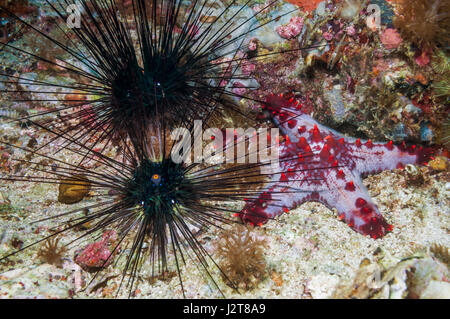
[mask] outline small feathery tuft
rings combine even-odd
[[[254,289],[266,274],[266,264],[264,256],[264,251],[267,246],[265,239],[257,238],[256,234],[252,231],[251,226],[237,225],[234,229],[222,232],[217,247],[218,254],[222,256],[220,264],[222,268],[231,280],[239,289],[250,290]]]
[[[41,261],[50,264],[54,265],[60,268],[62,267],[64,254],[67,252],[66,248],[63,246],[58,246],[60,238],[50,238],[44,242],[41,246],[37,254],[37,255]]]

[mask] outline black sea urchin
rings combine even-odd
[[[182,1],[178,0],[134,0],[128,1],[114,0],[46,1],[56,19],[41,22],[49,31],[43,30],[6,9],[1,9],[27,27],[29,31],[46,43],[65,52],[64,57],[51,57],[48,53],[44,56],[34,53],[32,47],[28,49],[9,43],[3,43],[3,47],[25,55],[35,61],[34,67],[52,68],[58,78],[54,81],[1,73],[10,82],[22,83],[22,90],[6,89],[2,93],[21,94],[10,97],[13,102],[64,102],[53,108],[30,116],[42,125],[53,129],[57,122],[51,115],[57,114],[69,127],[66,131],[73,139],[92,146],[111,140],[122,142],[130,138],[138,140],[144,136],[159,114],[167,119],[166,124],[172,128],[181,126],[194,118],[206,121],[213,112],[229,109],[242,113],[235,102],[247,97],[233,91],[233,82],[237,80],[243,81],[251,79],[237,70],[243,59],[240,54],[245,50],[248,35],[274,19],[254,25],[256,20],[265,9],[278,1],[274,1],[243,20],[234,20],[247,5],[237,5],[236,1],[221,2],[205,0]],[[70,17],[66,12],[67,8],[79,2],[80,26],[69,28],[67,22]],[[60,33],[60,38],[50,32],[56,30]],[[251,89],[250,85],[241,85],[241,89]],[[43,120],[44,115],[51,118]]]
[[[205,230],[210,226],[217,227],[236,222],[232,215],[238,216],[244,200],[258,200],[257,186],[261,186],[265,179],[262,167],[270,162],[239,164],[208,164],[207,154],[202,163],[178,163],[172,160],[172,154],[178,152],[178,143],[173,143],[167,137],[163,119],[160,125],[156,126],[151,139],[144,138],[140,141],[123,148],[116,156],[99,153],[68,137],[47,129],[47,133],[53,133],[69,145],[59,154],[68,160],[61,160],[53,155],[49,156],[44,150],[38,152],[5,142],[1,144],[16,150],[16,157],[9,160],[22,164],[22,169],[15,173],[0,175],[0,180],[47,184],[63,184],[79,188],[84,185],[91,190],[86,204],[63,213],[41,219],[36,222],[48,226],[54,232],[38,241],[27,243],[19,250],[2,257],[3,260],[21,251],[55,236],[62,236],[66,246],[81,245],[82,240],[94,241],[99,238],[112,241],[108,257],[89,265],[91,270],[97,273],[106,266],[113,262],[121,269],[122,279],[118,289],[124,285],[132,292],[143,271],[152,278],[175,271],[179,274],[181,289],[185,292],[181,273],[182,265],[189,261],[200,269],[220,292],[219,286],[213,277],[212,266],[217,266],[210,253],[203,246],[196,234],[200,230]],[[75,256],[75,261],[89,260],[90,264],[97,257],[93,253],[84,258],[82,253]],[[214,271],[219,271],[229,286],[233,286],[226,273],[218,267]],[[85,157],[84,165],[75,165],[76,157]],[[287,186],[283,193],[302,191]],[[279,193],[273,192],[274,205],[278,205],[276,200]],[[83,231],[82,235],[73,235],[72,230]],[[19,158],[24,151],[25,157]],[[89,167],[98,166],[95,170]]]

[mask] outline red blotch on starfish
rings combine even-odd
[[[353,181],[350,181],[346,184],[345,189],[345,190],[353,192],[354,190],[355,192],[355,186]]]

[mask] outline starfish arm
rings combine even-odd
[[[378,238],[384,236],[388,232],[392,230],[392,226],[387,223],[372,200],[360,177],[354,174],[348,169],[344,169],[345,178],[336,178],[336,174],[331,173],[327,181],[329,187],[329,191],[320,195],[320,202],[331,208],[336,208],[339,219],[345,221],[351,228],[360,233],[374,238]]]
[[[370,141],[358,141],[349,145],[349,151],[355,160],[356,165],[355,170],[363,175],[367,175],[380,172],[386,170],[391,170],[397,168],[402,168],[408,164],[422,163],[424,158],[429,158],[430,149],[426,149],[422,147],[408,146],[395,146],[390,143],[375,144]]]
[[[272,219],[284,213],[288,213],[292,209],[307,201],[311,200],[311,193],[300,189],[296,185],[295,181],[291,181],[286,183],[271,183],[272,186],[265,188],[256,200],[246,203],[240,215],[243,222],[250,223],[256,225],[261,225],[265,223],[270,219]],[[279,180],[280,173],[273,176],[275,180]]]

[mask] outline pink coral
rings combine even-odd
[[[243,75],[248,76],[253,72],[254,72],[256,67],[255,64],[251,63],[247,60],[243,60],[241,64],[241,70]]]
[[[348,27],[345,30],[345,32],[348,34],[346,35],[353,36],[356,34],[356,30],[354,26],[352,25]]]
[[[401,44],[403,40],[397,30],[392,28],[387,28],[381,35],[380,37],[381,41],[386,49],[390,49],[389,50],[398,48],[400,44]]]
[[[272,6],[273,7],[276,3],[276,1],[270,0],[266,0],[265,3],[257,5],[256,5],[251,9],[253,10],[255,14],[265,14],[269,12]]]
[[[254,38],[252,39],[251,39],[248,46],[248,50],[251,51],[255,51],[257,48],[257,40],[258,39]]]
[[[245,85],[243,83],[239,82],[234,82],[233,85],[233,90],[232,90],[234,94],[239,95],[243,95],[245,94],[247,89]]]
[[[299,35],[303,29],[304,21],[302,17],[298,17],[296,16],[291,18],[289,23],[286,25],[277,27],[276,31],[282,38],[289,39],[293,38]]]
[[[102,239],[86,246],[79,252],[75,254],[75,263],[79,265],[83,270],[90,271],[94,271],[107,266],[111,263],[113,259],[111,255],[115,247],[114,243],[117,241],[117,233],[114,231],[107,231],[102,235]]]
[[[430,61],[431,50],[424,50],[417,52],[415,56],[415,61],[418,65],[422,67],[427,65],[431,62]]]
[[[325,39],[325,40],[330,41],[333,39],[333,35],[329,32],[325,32],[324,31],[323,36]]]

